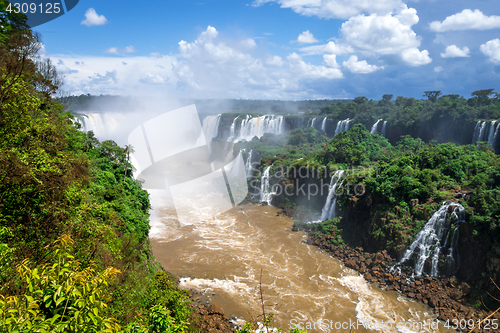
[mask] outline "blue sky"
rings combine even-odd
[[[42,36],[44,54],[50,56],[65,78],[64,90],[68,93],[160,95],[177,98],[224,98],[301,100],[305,99],[366,97],[379,100],[383,94],[420,98],[425,90],[440,90],[445,94],[459,94],[467,98],[477,89],[497,88],[500,81],[500,7],[495,0],[470,1],[417,0],[237,0],[117,1],[81,0],[75,8],[61,17],[35,28]]]

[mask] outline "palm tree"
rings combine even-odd
[[[125,180],[128,169],[128,165],[130,160],[130,153],[134,153],[135,151],[132,145],[125,145],[124,152],[126,155],[127,153],[127,159],[125,165],[124,182]]]

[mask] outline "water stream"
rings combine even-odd
[[[167,198],[152,190],[153,214],[151,220],[151,242],[156,259],[169,271],[181,277],[180,287],[202,291],[206,300],[221,307],[228,316],[232,315],[246,319],[258,316],[260,307],[259,292],[260,273],[262,269],[262,287],[267,311],[275,313],[275,325],[286,331],[295,324],[300,324],[310,332],[433,332],[449,332],[441,326],[436,330],[435,314],[423,305],[399,296],[394,292],[386,292],[366,282],[360,274],[345,267],[342,263],[316,247],[305,244],[306,235],[301,232],[291,232],[293,221],[285,216],[277,216],[278,211],[275,207],[250,205],[239,206],[215,218],[204,218],[202,211],[196,212],[198,220],[191,225],[182,226],[176,219],[175,211],[169,207]],[[350,324],[355,326],[343,329],[338,326]],[[417,328],[418,324],[427,326]]]

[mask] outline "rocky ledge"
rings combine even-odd
[[[441,321],[448,322],[453,327],[455,322],[473,319],[476,324],[490,314],[473,308],[467,305],[476,300],[471,299],[471,287],[465,282],[459,283],[455,277],[440,279],[429,277],[418,277],[414,278],[404,272],[396,272],[389,269],[397,262],[385,251],[374,253],[364,252],[362,248],[340,248],[334,245],[330,245],[310,237],[307,243],[318,246],[343,262],[345,266],[356,270],[363,274],[366,280],[372,283],[378,283],[381,288],[390,291],[395,291],[409,298],[416,299],[434,309]],[[495,331],[492,327],[488,329],[476,328],[474,332],[490,333]],[[500,326],[500,313],[496,313],[491,319],[495,318]],[[463,329],[464,333],[470,329]]]
[[[225,315],[222,309],[214,304],[206,306],[207,305],[194,303],[190,305],[193,310],[193,316],[192,323],[198,331],[203,332],[212,332],[233,333],[236,331],[235,327]]]

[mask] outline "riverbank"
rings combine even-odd
[[[423,303],[430,307],[438,314],[438,318],[451,328],[455,328],[459,331],[468,332],[472,327],[472,321],[477,324],[491,313],[473,308],[470,304],[477,301],[472,293],[471,287],[466,282],[458,282],[455,277],[440,279],[429,277],[414,277],[404,272],[389,269],[397,262],[385,251],[374,253],[364,252],[362,248],[342,248],[338,246],[328,244],[325,240],[308,236],[308,244],[317,246],[344,263],[344,265],[361,273],[368,282],[378,284],[380,288],[389,291],[395,291],[407,297]],[[474,332],[492,333],[498,329],[494,322],[490,322],[488,327],[476,328]],[[496,324],[500,325],[500,313],[497,313],[489,319],[496,319]]]

